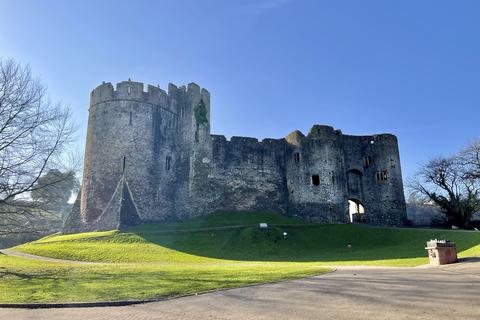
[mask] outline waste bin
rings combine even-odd
[[[425,249],[427,250],[430,262],[430,264],[435,265],[441,265],[453,263],[457,261],[457,255],[455,243],[451,242],[447,240],[441,240],[436,239],[427,241],[427,245]]]

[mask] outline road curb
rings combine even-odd
[[[35,309],[58,308],[71,308],[94,307],[102,307],[119,306],[123,306],[153,302],[161,301],[167,299],[153,299],[151,300],[135,300],[115,301],[107,302],[109,301],[91,302],[83,302],[61,303],[44,303],[12,304],[0,304],[0,308],[30,309]]]

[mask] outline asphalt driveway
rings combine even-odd
[[[101,319],[239,319],[243,320],[254,319],[366,319],[370,320],[377,319],[480,319],[480,262],[478,258],[452,265],[432,268],[341,268],[330,274],[303,279],[216,292],[158,302],[118,307],[107,307],[27,310],[23,309],[0,309],[0,319],[44,319],[48,320],[65,319],[71,320],[80,319],[96,320]]]

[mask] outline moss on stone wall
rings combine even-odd
[[[199,104],[194,108],[194,113],[197,124],[207,124],[208,122],[207,114],[207,110],[204,102],[202,101],[204,100],[200,100]]]

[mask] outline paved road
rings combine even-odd
[[[335,272],[325,275],[280,283],[241,288],[139,305],[119,307],[56,309],[25,310],[19,309],[0,309],[0,319],[22,319],[47,320],[66,319],[70,320],[81,319],[97,320],[110,319],[120,320],[125,319],[243,319],[334,319],[338,320],[371,319],[450,319],[480,319],[480,263],[479,259],[439,268],[420,268],[390,269],[366,268],[340,269]]]
[[[60,259],[41,256],[26,253],[15,251],[14,251],[7,249],[2,249],[0,252],[2,254],[18,257],[34,260],[38,260],[52,262],[64,263],[73,264],[101,264],[103,263],[95,262],[82,261],[70,260]]]

